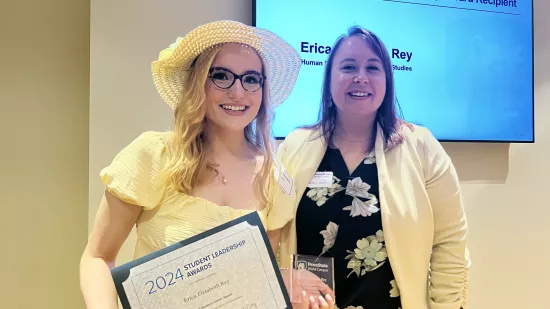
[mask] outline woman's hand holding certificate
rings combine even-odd
[[[111,270],[123,308],[141,309],[158,308],[168,309],[175,308],[194,308],[198,309],[217,308],[268,308],[278,309],[292,307],[281,276],[276,267],[276,262],[265,231],[257,213],[252,213],[218,227],[119,267]]]

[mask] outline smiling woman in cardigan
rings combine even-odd
[[[279,255],[286,256],[296,253],[334,258],[336,303],[338,308],[415,309],[458,309],[467,307],[467,275],[470,264],[466,242],[467,225],[458,178],[452,162],[434,136],[425,128],[408,123],[397,116],[392,65],[387,49],[375,34],[359,27],[353,27],[336,42],[328,59],[324,78],[320,118],[318,124],[293,131],[279,147],[278,158],[295,183],[294,188],[297,197],[294,204],[295,218],[282,231]]]

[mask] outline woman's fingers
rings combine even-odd
[[[301,289],[306,291],[309,295],[316,295],[319,291],[322,292],[322,295],[330,294],[334,300],[334,293],[327,284],[322,281],[318,276],[311,272],[303,269],[298,270],[294,270],[294,276],[295,284],[299,285]]]
[[[316,299],[312,296],[307,297],[307,293],[308,292],[304,291],[302,293],[302,300],[301,309],[320,309],[319,306],[315,300]]]
[[[327,286],[328,285],[324,285],[319,288],[319,289],[323,294],[324,295],[330,295],[334,300],[334,291]]]
[[[332,297],[328,293],[325,297],[319,296],[316,298],[312,296],[306,296],[308,295],[306,291],[302,291],[302,295],[301,296],[302,302],[300,308],[303,309],[334,309],[335,305]]]
[[[307,296],[307,292],[306,291],[302,291],[301,298],[301,309],[310,309],[310,305],[309,300]]]
[[[335,303],[333,299],[330,294],[327,294],[325,298],[327,303],[328,309],[334,309],[335,307]]]
[[[313,309],[320,309],[319,305],[313,296],[310,296],[309,299],[310,307],[308,308]],[[321,298],[323,297],[318,297]]]
[[[322,296],[320,296],[318,297],[318,301],[320,305],[319,307],[315,307],[313,308],[326,309],[334,309],[335,306],[331,296],[327,294],[324,299]]]

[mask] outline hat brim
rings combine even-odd
[[[180,40],[172,47],[166,49],[161,52],[158,59],[152,63],[152,72],[154,84],[162,99],[174,110],[180,102],[183,94],[185,81],[188,76],[187,72],[195,59],[206,50],[214,46],[225,43],[238,43],[245,44],[255,49],[263,60],[266,66],[265,71],[267,78],[269,90],[269,98],[272,108],[277,107],[287,99],[293,89],[301,67],[301,58],[297,51],[284,40],[270,31],[250,26],[234,21],[218,21],[203,25],[193,30]]]

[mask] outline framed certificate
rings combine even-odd
[[[126,309],[161,309],[184,308],[207,309],[224,308],[269,309],[292,308],[289,296],[280,273],[265,230],[257,211],[244,216],[205,232],[115,268],[111,271],[122,306]]]

